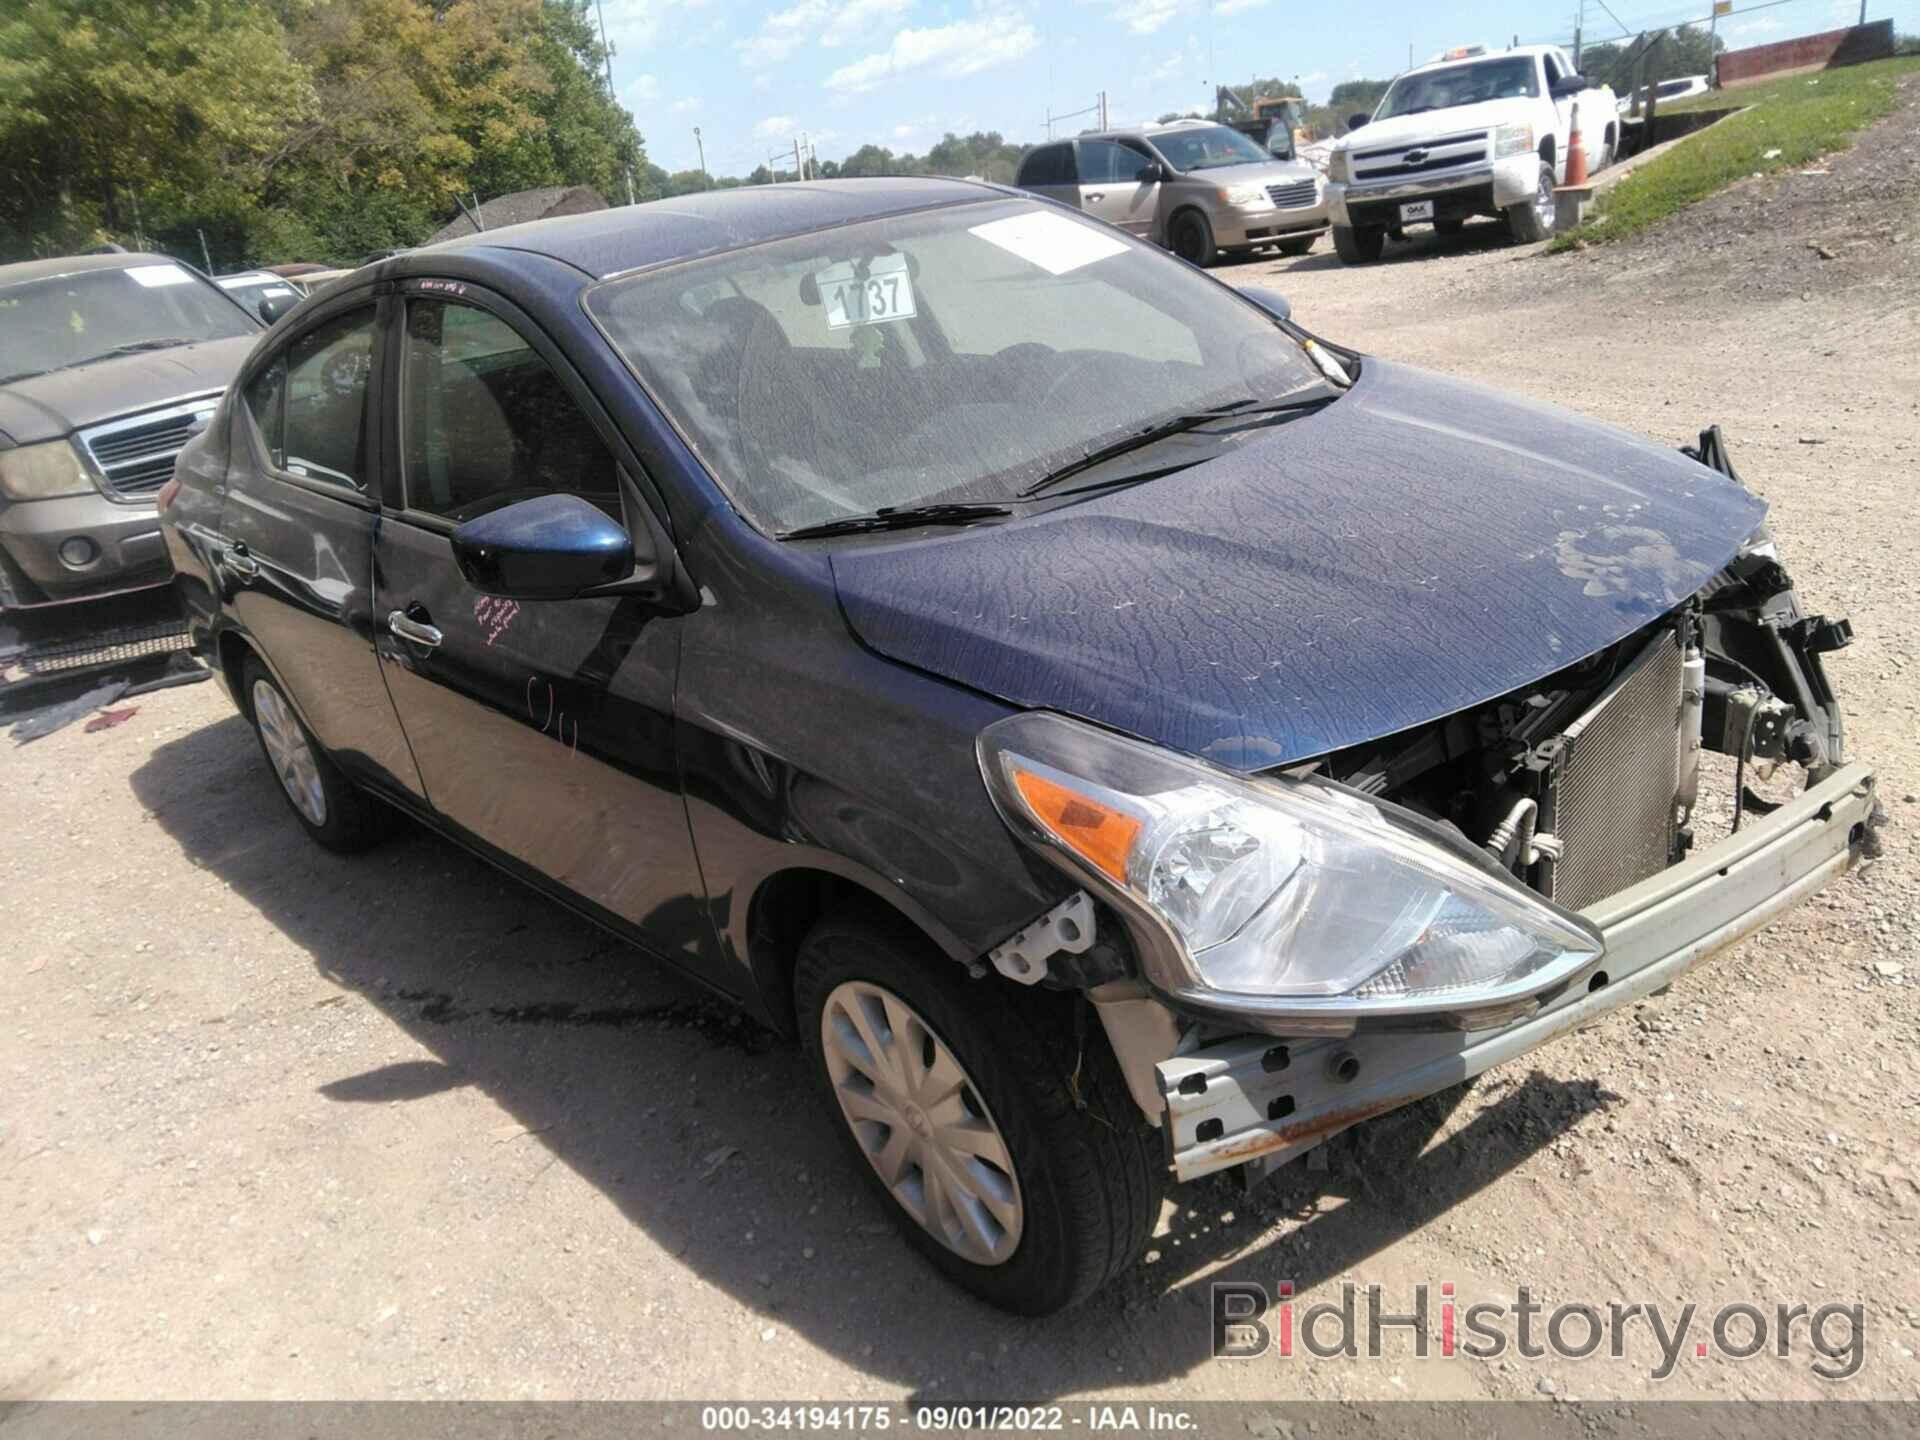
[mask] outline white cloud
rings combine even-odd
[[[1120,0],[1111,9],[1112,18],[1126,25],[1132,33],[1144,35],[1155,33],[1176,17],[1184,7],[1184,0]],[[1230,13],[1226,7],[1235,3],[1246,4],[1248,0],[1222,0],[1215,13]],[[1252,3],[1264,3],[1264,0],[1252,0]]]
[[[621,101],[629,107],[639,104],[650,103],[658,99],[659,89],[657,78],[650,73],[643,73],[630,82],[621,92]]]
[[[830,90],[855,93],[869,91],[895,77],[926,69],[947,77],[968,76],[1023,57],[1039,44],[1035,27],[1026,22],[1005,18],[963,21],[930,29],[897,31],[887,48],[832,71],[825,83]]]
[[[1231,16],[1264,7],[1270,0],[1218,0],[1213,9],[1213,13],[1218,16]]]
[[[604,0],[604,17],[608,41],[617,55],[630,55],[646,49],[657,39],[660,25],[660,7],[655,0]]]
[[[754,35],[735,44],[744,64],[755,67],[780,64],[810,42],[829,48],[845,46],[863,38],[877,23],[906,13],[914,0],[798,0],[794,5],[768,15]]]
[[[1784,22],[1770,15],[1752,20],[1741,21],[1728,25],[1722,33],[1726,36],[1734,38],[1751,36],[1758,37],[1784,28]]]
[[[798,128],[798,123],[792,116],[776,115],[765,118],[756,124],[753,132],[758,139],[767,140],[790,138]]]
[[[677,100],[670,106],[673,112],[679,114],[686,114],[698,111],[702,103],[700,99],[691,97]]]

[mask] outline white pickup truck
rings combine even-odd
[[[1523,46],[1495,53],[1476,45],[1454,50],[1395,79],[1372,116],[1356,115],[1329,155],[1328,196],[1336,251],[1345,264],[1377,261],[1386,237],[1414,224],[1432,223],[1442,234],[1456,231],[1476,214],[1504,218],[1515,241],[1537,241],[1551,236],[1555,221],[1554,189],[1564,176],[1574,109],[1578,105],[1589,173],[1596,173],[1612,162],[1619,138],[1615,93],[1577,73],[1563,51],[1553,46]]]

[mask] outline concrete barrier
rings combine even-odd
[[[1895,52],[1893,21],[1887,19],[1724,53],[1716,61],[1717,84],[1725,88],[1796,72],[1829,69],[1892,56]]]

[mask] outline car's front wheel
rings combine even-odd
[[[1551,238],[1556,224],[1555,174],[1553,165],[1542,161],[1534,195],[1528,200],[1507,208],[1506,215],[1510,235],[1516,243],[1533,243]]]
[[[797,1014],[809,1062],[854,1161],[910,1242],[951,1280],[998,1307],[1023,1314],[1048,1314],[1085,1298],[1132,1263],[1150,1235],[1165,1188],[1165,1171],[1156,1136],[1130,1098],[1096,1018],[1072,1013],[1084,1000],[1040,989],[1018,991],[997,977],[975,982],[902,921],[855,909],[821,919],[802,944],[794,976]]]
[[[293,812],[309,836],[324,847],[344,854],[363,850],[383,836],[391,826],[392,812],[353,785],[313,739],[274,679],[257,659],[248,659],[242,670],[242,694],[263,752]]]
[[[1187,209],[1174,217],[1169,234],[1170,248],[1181,258],[1203,268],[1213,264],[1218,254],[1211,225],[1205,216],[1197,211]]]
[[[1383,251],[1386,234],[1385,227],[1349,227],[1335,226],[1332,230],[1335,249],[1342,263],[1352,265],[1372,263],[1379,260]]]

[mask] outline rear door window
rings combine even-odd
[[[283,440],[274,463],[290,474],[364,492],[367,482],[365,413],[377,327],[372,306],[329,319],[290,342],[284,355]]]

